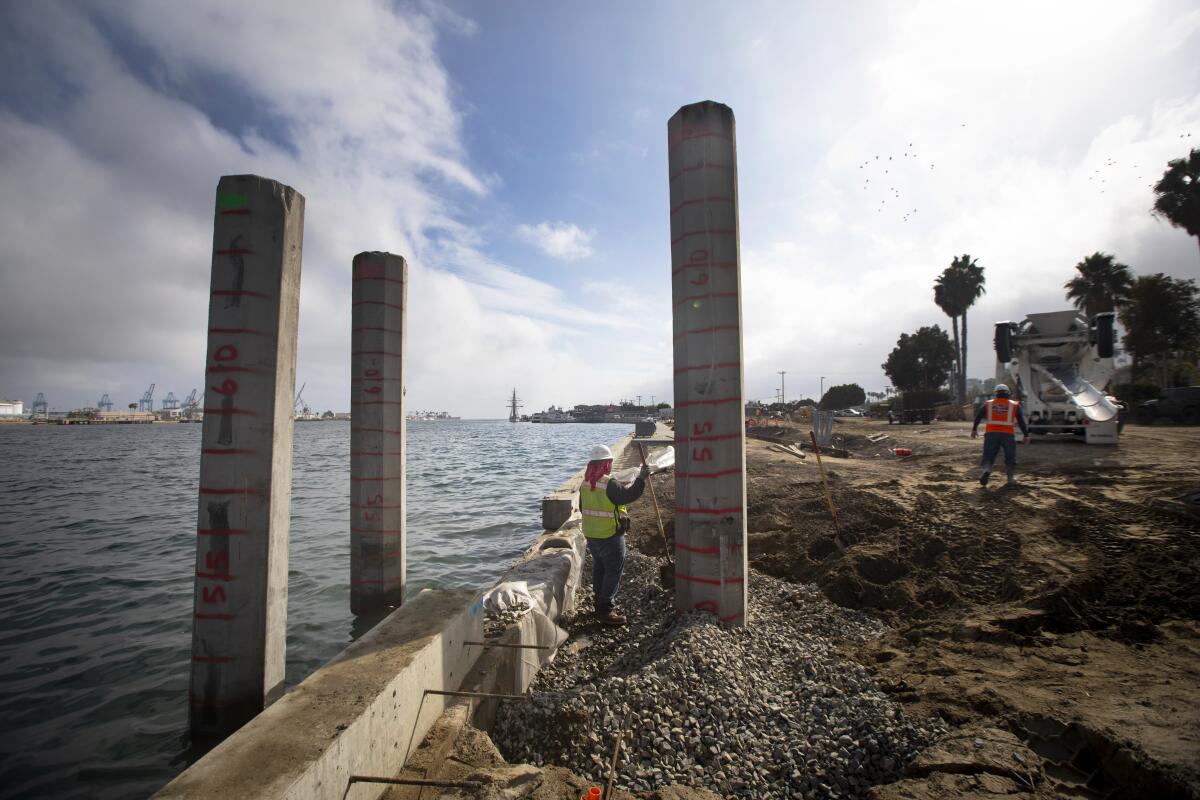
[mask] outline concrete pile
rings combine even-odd
[[[946,731],[941,722],[919,724],[906,719],[900,706],[878,691],[865,669],[836,655],[834,640],[859,643],[880,635],[885,627],[865,615],[832,605],[814,589],[752,573],[750,626],[725,628],[703,613],[674,618],[669,596],[658,587],[656,561],[630,551],[620,599],[631,625],[622,629],[603,628],[589,621],[590,583],[585,574],[577,616],[561,620],[574,637],[537,677],[528,701],[505,703],[491,734],[509,762],[564,766],[602,785],[618,730],[624,734],[616,784],[630,791],[647,791],[673,784],[704,786],[730,797],[862,797],[872,785],[896,780],[915,754]]]

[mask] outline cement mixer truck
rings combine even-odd
[[[1077,312],[1072,310],[1028,315],[1022,322],[1001,321],[995,325],[996,381],[1008,384],[1015,398],[1021,402],[1031,434],[1066,434],[1083,438],[1086,443],[1116,445],[1118,440],[1118,406],[1105,392],[1114,373],[1115,334],[1113,313],[1098,313],[1091,322]]]

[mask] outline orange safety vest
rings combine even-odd
[[[985,432],[990,433],[994,432],[1011,434],[1015,433],[1014,427],[1016,420],[1018,402],[1002,397],[986,401],[985,426]]]

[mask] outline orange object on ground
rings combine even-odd
[[[898,447],[893,450],[894,454],[898,457],[903,457],[907,456],[912,455],[913,449],[909,448]]]

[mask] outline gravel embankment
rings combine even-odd
[[[668,594],[658,587],[657,562],[631,550],[618,603],[631,620],[625,629],[604,628],[591,621],[590,577],[587,573],[578,598],[581,613],[561,621],[573,637],[531,686],[531,700],[503,705],[491,735],[510,763],[563,766],[598,783],[604,780],[618,730],[624,735],[616,785],[638,792],[677,783],[704,786],[729,797],[859,797],[872,785],[896,780],[907,761],[946,730],[940,721],[917,723],[906,719],[900,706],[878,691],[864,668],[835,654],[835,639],[861,642],[883,633],[882,624],[864,615],[832,605],[813,588],[752,574],[750,627],[726,628],[702,613],[675,619]]]

